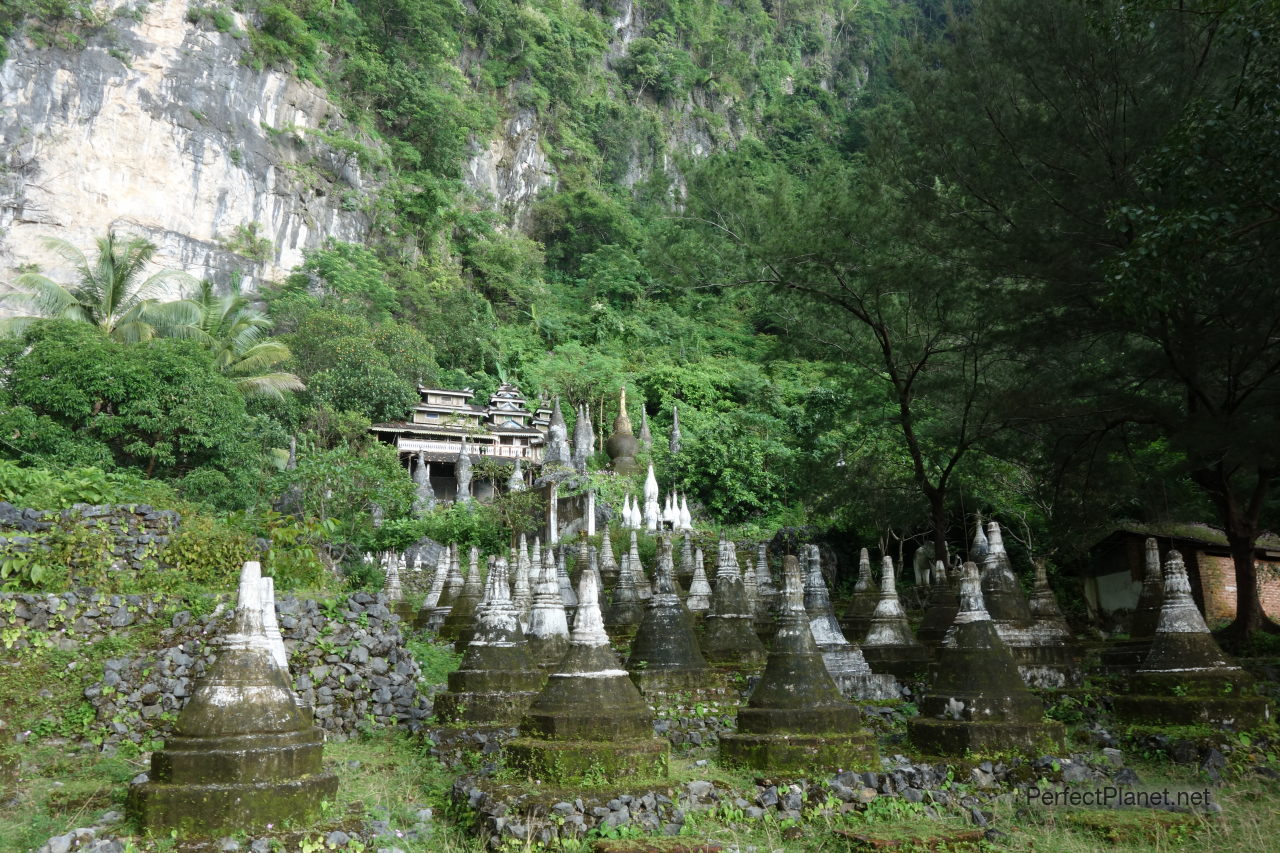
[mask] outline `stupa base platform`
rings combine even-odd
[[[728,702],[736,705],[738,697],[737,690],[730,690],[729,681],[719,670],[710,668],[702,670],[675,670],[649,669],[630,671],[629,676],[649,704],[668,704],[675,701],[686,702]]]
[[[412,626],[416,620],[417,614],[416,608],[408,602],[403,600],[395,603],[392,611],[399,619],[402,625],[407,626]]]
[[[1010,646],[1010,651],[1018,665],[1020,675],[1027,686],[1040,689],[1057,689],[1079,686],[1083,681],[1082,656],[1079,649],[1069,640],[1065,640],[1059,645]]]
[[[503,747],[507,765],[536,779],[559,783],[585,779],[614,780],[632,776],[651,778],[665,776],[668,770],[669,744],[665,739],[649,738],[602,741],[546,740],[522,737],[511,740]]]
[[[478,755],[485,760],[497,760],[504,744],[519,736],[518,726],[512,725],[454,723],[423,729],[417,734],[427,752],[440,761],[443,766],[450,769],[473,762]]]
[[[891,675],[901,683],[912,683],[920,681],[927,673],[933,659],[929,651],[922,646],[864,646],[862,650],[863,656],[874,673]]]
[[[1100,668],[1104,674],[1131,674],[1140,668],[1151,648],[1152,640],[1148,639],[1112,641],[1105,644],[1100,655]]]
[[[332,801],[338,789],[338,777],[332,773],[320,773],[300,778],[258,783],[189,785],[148,782],[132,786],[127,794],[127,812],[135,817],[141,829],[154,833],[178,832],[209,835],[263,829],[267,824],[287,821],[304,822],[317,816],[322,801]]]
[[[1208,724],[1241,730],[1254,728],[1270,721],[1270,709],[1266,698],[1252,694],[1254,677],[1242,669],[1211,669],[1167,672],[1136,673],[1129,681],[1131,692],[1113,697],[1113,707],[1117,719],[1133,724],[1175,726]]]
[[[871,673],[858,675],[852,674],[833,674],[832,677],[843,696],[849,699],[866,700],[896,700],[902,698],[902,688],[895,676],[888,674],[879,674]]]
[[[1000,753],[1015,752],[1038,755],[1063,749],[1065,730],[1061,723],[1052,721],[1033,722],[977,721],[925,719],[918,717],[907,721],[908,739],[914,750],[930,755],[949,756],[961,756],[967,753]]]
[[[528,692],[492,693],[464,692],[449,692],[438,694],[434,699],[433,705],[435,716],[443,723],[461,724],[465,723],[501,725],[518,723],[539,692],[535,690]]]
[[[817,771],[874,770],[879,768],[877,748],[873,738],[866,734],[785,734],[781,733],[755,734],[738,732],[721,734],[720,739],[720,757],[723,762],[766,773],[808,775]]]
[[[287,780],[321,774],[324,736],[321,730],[315,727],[296,732],[197,738],[174,736],[169,738],[164,749],[153,754],[150,776],[156,782],[182,787],[187,783],[178,780],[200,779],[211,784],[243,784],[272,780]]]

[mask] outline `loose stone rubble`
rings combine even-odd
[[[798,559],[788,555],[784,561],[784,601],[778,615],[778,628],[764,670],[745,707],[737,712],[738,731],[720,736],[720,753],[722,760],[761,772],[804,775],[821,769],[870,768],[876,760],[876,746],[870,734],[860,724],[859,710],[844,700],[827,670],[812,636],[809,617],[804,608],[804,583]]]
[[[332,798],[337,791],[338,777],[322,768],[323,735],[300,705],[286,674],[275,661],[262,622],[262,598],[258,563],[245,564],[232,633],[226,636],[213,666],[196,684],[164,749],[152,755],[150,778],[130,787],[126,809],[144,829],[159,834],[174,830],[207,834],[258,829],[268,824],[310,819],[318,812],[320,800]]]
[[[802,549],[805,560],[804,602],[809,618],[813,637],[829,673],[844,696],[861,699],[896,699],[901,697],[901,688],[892,674],[874,674],[858,647],[849,643],[843,634],[835,617],[828,590],[822,574],[820,553],[816,545],[807,545]]]
[[[1063,724],[1045,719],[1043,704],[1032,694],[1022,680],[1013,657],[1005,645],[985,607],[977,564],[965,563],[960,588],[961,606],[941,648],[930,687],[919,703],[920,715],[908,721],[908,736],[913,746],[929,755],[963,755],[967,752],[1032,752],[1063,744]]]

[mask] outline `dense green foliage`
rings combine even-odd
[[[149,440],[140,414],[85,406],[108,397],[92,367],[62,390],[23,385],[21,362],[59,367],[55,343],[9,351],[4,451],[84,466],[148,471],[182,484],[203,476],[216,504],[259,507],[294,487],[308,523],[331,525],[340,556],[427,530],[479,543],[492,536],[494,518],[454,511],[413,523],[406,481],[365,432],[370,422],[403,418],[421,381],[474,389],[481,398],[504,379],[587,406],[603,436],[616,414],[616,389],[626,386],[636,426],[643,405],[657,439],[652,454],[662,482],[683,490],[713,521],[767,527],[805,522],[862,540],[960,541],[965,513],[997,510],[1024,545],[1069,560],[1118,517],[1219,520],[1239,547],[1276,518],[1274,445],[1267,428],[1276,421],[1275,145],[1276,27],[1273,1],[1180,5],[993,0],[947,7],[930,2],[641,0],[637,2],[396,0],[381,4],[283,0],[202,7],[192,22],[226,32],[244,25],[247,63],[286,69],[327,87],[353,123],[314,137],[356,159],[377,191],[356,199],[375,225],[366,245],[329,242],[261,296],[291,358],[271,369],[297,374],[305,392],[232,404],[215,377],[199,405],[219,419],[192,417],[172,439]],[[463,182],[464,162],[515,122],[539,130],[538,148],[557,175],[524,210],[496,210]],[[140,376],[194,377],[193,354],[164,341],[124,357]],[[262,487],[242,488],[238,472],[261,471],[288,433],[300,436],[299,466]],[[685,451],[668,455],[664,436],[679,405]],[[225,448],[210,439],[231,422],[246,425]],[[387,532],[370,536],[367,515],[377,505]],[[636,484],[600,480],[605,500]],[[83,353],[121,357],[96,339]],[[177,416],[155,402],[151,425]]]

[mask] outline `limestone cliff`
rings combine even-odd
[[[157,263],[223,282],[237,275],[275,279],[301,261],[303,250],[320,244],[327,237],[359,241],[369,229],[363,207],[369,190],[354,156],[325,141],[349,134],[336,107],[319,88],[284,73],[254,70],[240,62],[246,45],[242,34],[223,33],[188,21],[189,0],[154,0],[100,28],[81,50],[42,49],[18,39],[9,44],[9,57],[0,68],[0,283],[25,264],[54,265],[39,238],[56,235],[86,250],[111,227],[144,235],[158,245]],[[243,237],[256,226],[264,239],[255,252]]]

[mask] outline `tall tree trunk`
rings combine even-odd
[[[1224,632],[1232,644],[1244,644],[1256,630],[1280,634],[1280,626],[1269,619],[1262,608],[1258,585],[1258,576],[1254,556],[1260,516],[1272,472],[1259,469],[1251,494],[1243,498],[1232,487],[1231,476],[1220,463],[1213,468],[1194,471],[1191,477],[1208,495],[1218,510],[1233,561],[1236,584],[1236,616]]]

